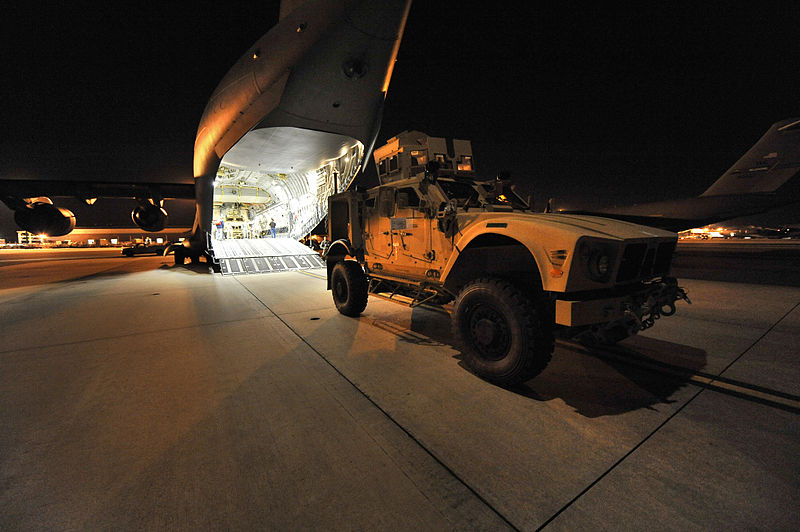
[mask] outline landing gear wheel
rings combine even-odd
[[[552,330],[543,317],[544,312],[521,291],[509,282],[499,279],[479,279],[468,284],[463,288],[455,302],[452,320],[453,334],[461,343],[465,362],[471,370],[483,379],[502,386],[511,386],[525,381],[540,373],[550,361],[554,345]]]
[[[333,268],[331,274],[331,288],[335,305],[341,314],[353,317],[358,316],[366,307],[368,295],[368,281],[360,265],[354,261],[340,261]]]

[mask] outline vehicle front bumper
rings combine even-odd
[[[571,327],[578,327],[605,324],[622,321],[635,323],[639,329],[645,329],[652,325],[653,321],[661,316],[669,316],[675,313],[675,301],[682,299],[689,301],[684,290],[677,285],[677,280],[673,278],[665,278],[661,280],[649,283],[639,290],[622,296],[577,300],[557,299],[555,307],[555,324]]]

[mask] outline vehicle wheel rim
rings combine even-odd
[[[511,334],[508,322],[502,314],[492,307],[482,305],[473,310],[469,322],[469,332],[472,343],[481,358],[490,361],[500,360],[507,355],[510,345]]]
[[[347,285],[341,277],[337,277],[334,284],[334,292],[336,296],[339,301],[345,301],[347,298]]]

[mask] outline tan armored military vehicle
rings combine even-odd
[[[610,344],[651,326],[655,319],[675,313],[675,301],[686,295],[668,275],[677,237],[675,233],[600,217],[536,213],[502,180],[476,181],[468,142],[446,148],[444,141],[415,132],[401,134],[375,153],[382,185],[365,191],[351,190],[329,198],[329,245],[325,254],[328,271],[328,284],[339,312],[356,317],[366,308],[368,293],[376,293],[411,304],[452,304],[452,327],[468,366],[482,378],[504,386],[528,380],[543,370],[550,360],[556,334]]]

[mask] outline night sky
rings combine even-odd
[[[638,9],[567,2],[543,7],[530,2],[485,2],[481,11],[462,1],[418,1],[412,7],[387,100],[380,142],[407,128],[472,141],[479,172],[489,177],[505,169],[542,204],[549,196],[570,202],[626,203],[693,196],[702,192],[777,120],[800,115],[797,30],[800,25],[800,4],[665,3]],[[277,2],[219,2],[216,8],[198,6],[189,11],[167,2],[149,6],[118,7],[108,4],[25,5],[5,8],[2,32],[0,174],[58,179],[190,179],[195,129],[211,92],[237,58],[277,21]],[[118,210],[117,203],[100,201],[93,211],[75,208],[79,226],[91,225],[86,213],[101,222],[126,223],[129,208]],[[0,207],[0,237],[16,238],[9,210]],[[191,223],[189,208],[175,209],[171,223]]]

